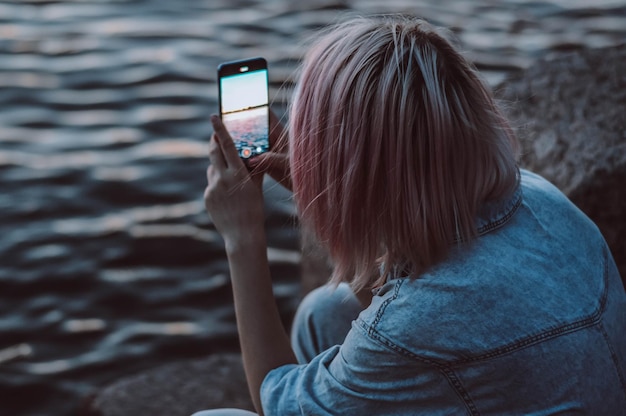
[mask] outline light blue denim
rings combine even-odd
[[[626,294],[611,254],[597,227],[553,186],[538,176],[522,170],[520,186],[509,199],[485,206],[478,222],[480,237],[470,243],[456,245],[447,259],[417,279],[398,278],[390,280],[374,296],[371,305],[362,312],[345,284],[332,294],[327,287],[314,291],[304,300],[296,316],[292,340],[301,364],[281,366],[267,374],[260,391],[265,415],[548,415],[553,414],[626,415]],[[347,323],[358,315],[349,327]]]
[[[224,409],[206,410],[200,411],[193,414],[190,416],[257,416],[257,414],[247,410],[235,409],[228,408]]]

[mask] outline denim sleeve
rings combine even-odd
[[[343,345],[333,347],[319,355],[306,365],[287,365],[273,370],[266,376],[261,389],[261,398],[265,415],[295,415],[376,414],[416,414],[416,409],[422,409],[427,415],[429,405],[442,406],[438,399],[433,400],[432,392],[437,391],[440,400],[442,391],[448,391],[453,395],[445,399],[462,405],[451,391],[445,379],[437,371],[394,351],[369,337],[366,329],[367,325],[361,320],[356,320]]]

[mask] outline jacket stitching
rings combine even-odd
[[[599,328],[601,333],[606,343],[609,350],[614,367],[616,371],[621,384],[623,389],[624,394],[626,398],[626,383],[618,361],[617,356],[606,332],[603,325],[600,323]]]
[[[398,297],[400,288],[405,281],[406,280],[399,280],[395,285],[393,295],[385,300],[378,309],[375,319],[370,327],[369,325],[368,334],[372,337],[375,329],[375,328],[380,321],[388,305],[394,300]]]
[[[368,328],[364,328],[372,338],[383,346],[405,357],[413,359],[436,368],[446,379],[460,398],[466,407],[470,415],[478,416],[480,414],[469,394],[465,389],[452,368],[442,362],[417,355],[397,345],[385,337],[369,325]],[[366,326],[361,320],[361,327]]]
[[[541,333],[524,338],[478,356],[474,356],[466,359],[462,359],[451,362],[451,365],[459,365],[489,359],[512,352],[516,350],[528,347],[536,344],[565,334],[574,332],[600,323],[601,317],[604,312],[608,295],[608,274],[606,245],[604,248],[604,261],[603,286],[598,307],[589,315],[583,317],[576,321],[549,329],[544,329]]]
[[[616,352],[615,351],[607,333],[601,322],[599,328],[610,352],[612,361],[617,373],[618,377],[623,388],[623,391],[626,397],[626,379],[619,364]],[[609,263],[608,256],[608,249],[605,244],[603,253],[604,255],[605,268],[604,266],[605,285],[608,286]]]
[[[382,335],[375,329],[388,305],[398,297],[400,288],[405,280],[399,280],[395,287],[393,296],[385,300],[379,308],[374,321],[372,325],[368,325],[364,322],[360,322],[361,326],[371,338],[377,341],[382,345],[402,355],[432,366],[438,369],[444,376],[462,400],[471,415],[479,415],[478,409],[458,378],[455,372],[452,368],[459,365],[494,358],[559,336],[568,333],[575,332],[581,329],[598,324],[605,309],[608,296],[608,255],[606,245],[603,250],[604,260],[603,287],[598,307],[589,315],[569,324],[562,325],[536,335],[530,336],[481,355],[469,358],[447,362],[427,358],[416,354],[397,345]],[[612,358],[615,364],[615,356],[600,322],[600,328],[612,354]],[[616,366],[620,380],[625,386],[624,376],[619,370],[619,366]]]
[[[488,223],[481,227],[477,230],[479,237],[491,231],[500,227],[510,220],[510,219],[515,213],[521,204],[522,202],[522,197],[521,192],[514,203],[508,211],[501,217]]]
[[[394,350],[404,355],[424,362],[442,367],[459,365],[493,358],[523,348],[536,344],[540,342],[582,329],[597,324],[600,320],[606,306],[606,302],[608,294],[608,270],[603,277],[603,289],[598,307],[589,315],[570,323],[542,331],[541,333],[524,338],[480,355],[448,362],[426,358],[418,355],[397,345],[380,334],[375,328],[381,319],[385,309],[391,302],[397,298],[400,287],[405,280],[400,280],[396,285],[393,296],[385,300],[383,304],[379,307],[375,320],[372,325],[368,325],[364,322],[361,324],[370,336]],[[605,263],[605,270],[607,270],[606,261]]]

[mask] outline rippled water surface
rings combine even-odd
[[[272,107],[281,115],[290,96],[294,71],[303,52],[303,41],[313,30],[349,14],[410,13],[451,29],[468,57],[475,62],[490,84],[497,85],[508,73],[526,67],[550,51],[614,45],[626,41],[626,2],[602,0],[500,1],[476,0],[403,1],[300,1],[170,0],[64,1],[29,0],[0,3],[0,349],[0,414],[70,414],[87,394],[115,378],[168,361],[237,347],[224,246],[203,209],[202,199],[210,114],[217,111],[215,70],[218,62],[263,55],[269,61]],[[288,193],[269,181],[265,184],[270,261],[278,300],[287,322],[298,296],[298,254],[294,212]]]

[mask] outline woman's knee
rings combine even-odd
[[[292,346],[300,363],[305,363],[326,349],[342,343],[351,326],[352,321],[356,318],[363,308],[347,283],[343,283],[336,287],[327,285],[316,289],[311,292],[304,298],[299,307],[294,320],[292,331]]]
[[[362,307],[348,284],[342,283],[335,287],[331,285],[326,285],[315,289],[305,296],[298,308],[296,315],[296,320],[301,319],[324,326],[327,321],[333,321],[340,317],[346,317],[351,320],[355,318],[361,310]]]

